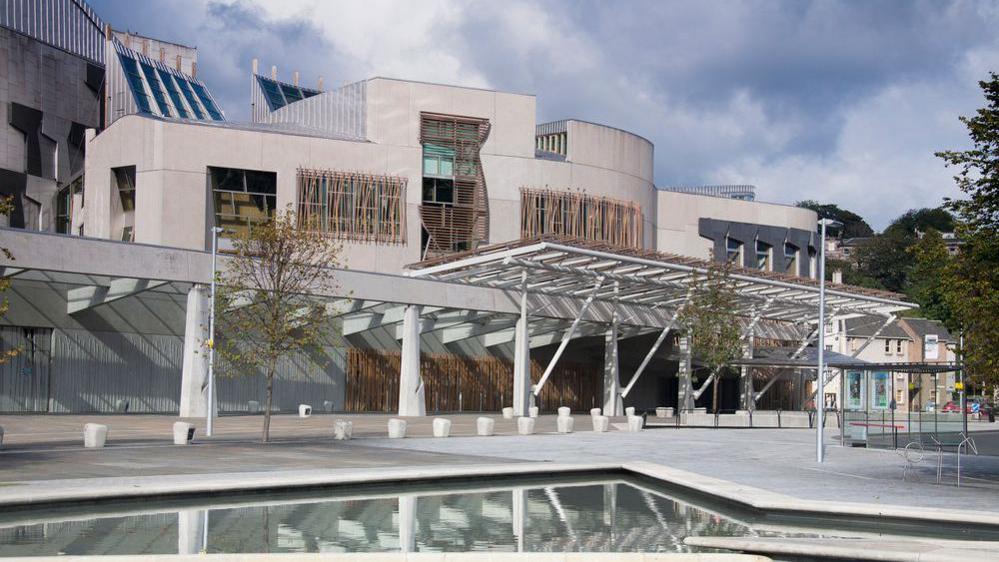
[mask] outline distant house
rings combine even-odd
[[[920,318],[900,318],[898,324],[910,337],[909,357],[911,362],[948,363],[956,361],[955,349],[958,342],[942,323],[936,320]],[[913,402],[919,404],[923,410],[932,399],[938,408],[948,401],[955,399],[954,373],[938,375],[918,375],[911,380],[913,386],[912,390]]]

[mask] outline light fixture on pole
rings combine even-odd
[[[818,277],[820,282],[819,299],[818,334],[818,346],[817,385],[814,402],[816,410],[816,422],[817,426],[816,443],[816,459],[818,463],[822,463],[824,459],[824,414],[825,400],[824,396],[825,378],[825,360],[824,355],[825,345],[825,272],[826,238],[826,226],[842,226],[840,222],[830,219],[822,219],[817,222],[821,228],[821,241]]]
[[[214,353],[216,288],[217,255],[218,247],[218,236],[223,230],[219,227],[212,227],[212,259],[210,293],[209,324],[208,347],[208,375],[206,426],[206,436],[213,436],[213,423],[215,415],[215,409]]]

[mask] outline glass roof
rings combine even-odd
[[[302,87],[274,80],[260,75],[256,75],[257,82],[267,102],[269,111],[275,111],[287,105],[319,94],[320,91]]]
[[[138,112],[168,118],[195,119],[205,121],[225,121],[224,115],[205,84],[193,77],[152,59],[124,46],[115,38],[113,42],[119,62]]]

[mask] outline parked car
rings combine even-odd
[[[984,414],[987,414],[988,407],[976,401],[970,401],[966,403],[965,409],[968,414],[976,414],[980,412]],[[960,413],[961,410],[959,402],[953,401],[949,401],[942,407],[940,411],[948,413]]]
[[[925,412],[934,412],[936,409],[936,405],[935,401],[931,400],[925,404],[924,409]]]
[[[940,410],[941,412],[950,413],[961,413],[960,403],[953,401],[948,401]],[[970,405],[968,410],[970,413]]]

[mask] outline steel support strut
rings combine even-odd
[[[563,336],[561,343],[550,361],[537,385],[534,385],[533,394],[538,396],[552,373],[558,361],[572,338],[588,308],[592,303],[603,284],[603,277],[599,277],[590,294],[584,302],[577,316],[574,320],[569,329]]]

